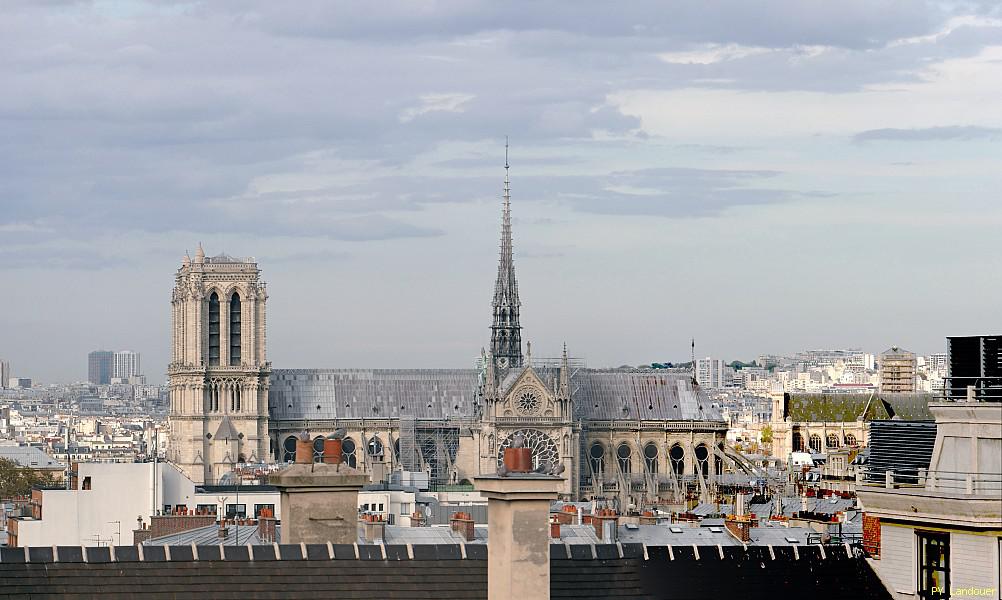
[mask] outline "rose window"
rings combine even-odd
[[[532,463],[534,468],[539,466],[540,462],[545,462],[550,465],[556,465],[559,461],[559,455],[557,445],[547,434],[542,431],[534,429],[523,429],[514,432],[506,437],[499,447],[497,460],[500,466],[503,462],[504,450],[510,446],[514,437],[519,434],[525,437],[525,447],[529,447],[532,458]]]
[[[541,406],[539,398],[531,391],[525,391],[518,396],[515,403],[516,408],[519,413],[525,415],[533,415],[537,413]]]

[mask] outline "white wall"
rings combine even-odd
[[[917,563],[915,555],[915,534],[913,528],[881,524],[881,541],[880,560],[875,562],[884,581],[891,587],[894,592],[911,594],[915,592],[916,573]]]
[[[195,509],[198,504],[215,504],[217,508],[217,515],[221,516],[225,514],[225,504],[245,504],[247,517],[254,517],[254,504],[273,504],[276,518],[281,519],[281,506],[280,495],[278,491],[255,491],[253,486],[241,486],[238,496],[237,491],[202,493],[194,494],[188,503],[189,509]]]
[[[151,511],[163,504],[184,504],[186,496],[193,496],[193,484],[169,464],[161,463],[157,465],[158,486],[155,500],[153,492],[153,463],[81,463],[78,470],[80,488],[90,477],[90,490],[43,490],[42,495],[42,521],[22,521],[19,525],[18,545],[23,546],[82,545],[132,545],[132,530],[137,527],[137,517],[141,516],[148,524]]]
[[[951,589],[960,588],[994,588],[994,595],[979,597],[999,599],[999,591],[1002,584],[999,580],[999,538],[993,536],[965,534],[953,532],[950,539],[951,573]],[[960,597],[956,593],[953,597]]]

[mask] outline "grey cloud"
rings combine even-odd
[[[889,128],[868,130],[853,135],[853,141],[859,143],[875,141],[904,141],[909,142],[986,140],[995,141],[1002,137],[1002,129],[977,126],[941,126],[937,127],[905,129]]]
[[[248,27],[257,27],[284,35],[343,39],[390,40],[438,39],[500,31],[560,31],[600,38],[623,37],[678,38],[697,41],[776,45],[819,44],[864,48],[900,37],[925,33],[948,13],[936,2],[846,0],[836,4],[783,0],[755,3],[733,0],[708,4],[677,0],[670,2],[637,2],[612,4],[595,0],[566,4],[523,1],[505,3],[450,1],[421,6],[401,0],[382,4],[378,14],[360,5],[317,1],[297,3],[298,12],[270,2],[213,2],[198,6],[201,14],[223,14]]]

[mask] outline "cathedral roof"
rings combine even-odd
[[[456,418],[476,418],[477,389],[480,384],[480,371],[473,369],[290,369],[277,369],[272,372],[269,395],[269,406],[272,420],[408,418],[419,420],[436,420]],[[574,418],[588,420],[718,421],[722,419],[719,410],[712,406],[705,392],[693,386],[688,374],[657,371],[643,371],[576,369],[570,381],[571,396],[574,403]],[[549,390],[559,377],[559,368],[532,368]],[[520,371],[512,370],[507,377],[516,377]]]

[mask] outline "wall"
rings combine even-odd
[[[986,597],[998,600],[1001,584],[999,580],[999,566],[1000,562],[998,537],[955,532],[951,534],[950,544],[951,560],[951,588],[994,588],[994,595]]]
[[[881,524],[881,560],[874,563],[886,584],[895,592],[911,594],[915,592],[916,568],[915,543],[915,534],[913,528],[891,525]]]
[[[153,493],[153,463],[81,463],[78,468],[80,487],[90,477],[90,490],[42,490],[42,520],[19,522],[18,546],[84,545],[88,546],[106,545],[110,543],[130,545],[132,541],[132,532],[140,515],[148,524],[151,511],[163,504],[182,504],[187,496],[193,495],[193,485],[172,465],[160,462],[157,466],[158,486],[155,500]],[[119,524],[113,521],[119,521],[121,525],[121,538],[119,538]]]

